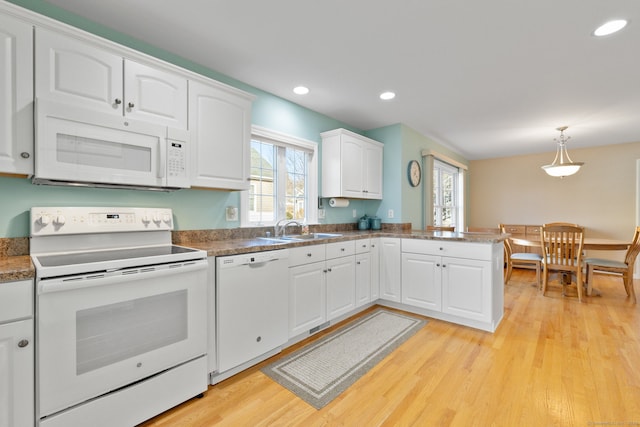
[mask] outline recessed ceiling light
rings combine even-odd
[[[293,92],[299,95],[305,95],[309,93],[309,89],[307,87],[303,86],[298,86],[293,89]]]
[[[612,20],[607,22],[596,29],[593,33],[593,35],[598,37],[605,36],[612,34],[619,31],[624,28],[627,24],[627,20],[621,19],[616,20]]]
[[[390,100],[394,98],[395,98],[396,94],[394,92],[388,91],[380,94],[380,99],[383,100]]]

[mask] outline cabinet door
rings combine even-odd
[[[33,320],[24,320],[0,325],[0,427],[14,427],[33,426],[35,419],[34,396],[34,344]]]
[[[326,305],[325,266],[325,262],[315,262],[317,263],[307,264],[289,268],[289,339],[303,333],[308,333],[310,329],[322,324],[326,321]]]
[[[491,320],[491,262],[467,259],[442,257],[442,312],[466,318],[485,322]]]
[[[355,307],[355,268],[354,255],[330,260],[326,261],[327,271],[326,276],[327,310],[327,319],[331,320],[354,309]]]
[[[356,300],[356,306],[358,307],[368,303],[371,301],[371,253],[362,253],[355,256],[355,264]]]
[[[196,82],[189,82],[189,127],[192,144],[192,177],[191,181],[192,187],[199,187],[238,190],[249,189],[250,110],[252,101],[213,86],[209,86]]]
[[[376,301],[380,296],[380,238],[373,238],[370,245],[371,265],[371,272],[370,289],[371,301]]]
[[[0,15],[0,82],[0,136],[0,173],[33,175],[33,57],[32,26],[23,22],[7,16]]]
[[[432,255],[408,253],[402,253],[402,303],[413,306],[437,311],[441,311],[442,307],[442,297],[441,276],[442,272],[441,257]]]
[[[35,86],[36,98],[45,98],[60,101],[79,107],[84,107],[111,114],[122,115],[123,89],[123,57],[111,53],[89,43],[48,30],[36,28],[35,55]]]
[[[380,238],[380,298],[385,300],[401,302],[401,247],[399,238]]]
[[[180,76],[129,60],[125,60],[124,67],[124,95],[124,111],[126,116],[132,118],[180,129],[187,129],[187,79]]]
[[[363,158],[364,165],[363,178],[364,196],[369,199],[382,199],[382,192],[383,178],[382,174],[383,168],[383,147],[372,143],[366,143],[363,150],[364,160]]]
[[[359,198],[363,197],[363,179],[364,173],[363,150],[363,142],[356,139],[348,135],[342,135],[341,150],[341,168],[342,182],[341,184],[343,197],[354,197]]]

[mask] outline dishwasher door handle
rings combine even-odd
[[[250,263],[244,265],[250,266],[248,267],[252,268],[260,268],[265,266],[269,263],[274,261],[278,261],[279,259],[275,258],[277,259],[271,259],[266,261]]]

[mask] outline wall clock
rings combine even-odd
[[[411,160],[408,165],[408,179],[411,186],[415,187],[419,185],[421,181],[421,168],[419,162],[415,160]]]

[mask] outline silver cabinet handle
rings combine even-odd
[[[28,152],[22,152],[20,155],[22,158],[27,159],[31,156],[30,155]]]
[[[17,347],[23,348],[29,345],[29,341],[27,339],[23,339],[19,341],[17,345],[19,346]]]
[[[114,102],[116,105],[120,105],[122,102],[122,100],[121,100],[117,98],[116,98]]]
[[[128,108],[130,109],[134,108],[135,104],[131,102],[128,103]]]

